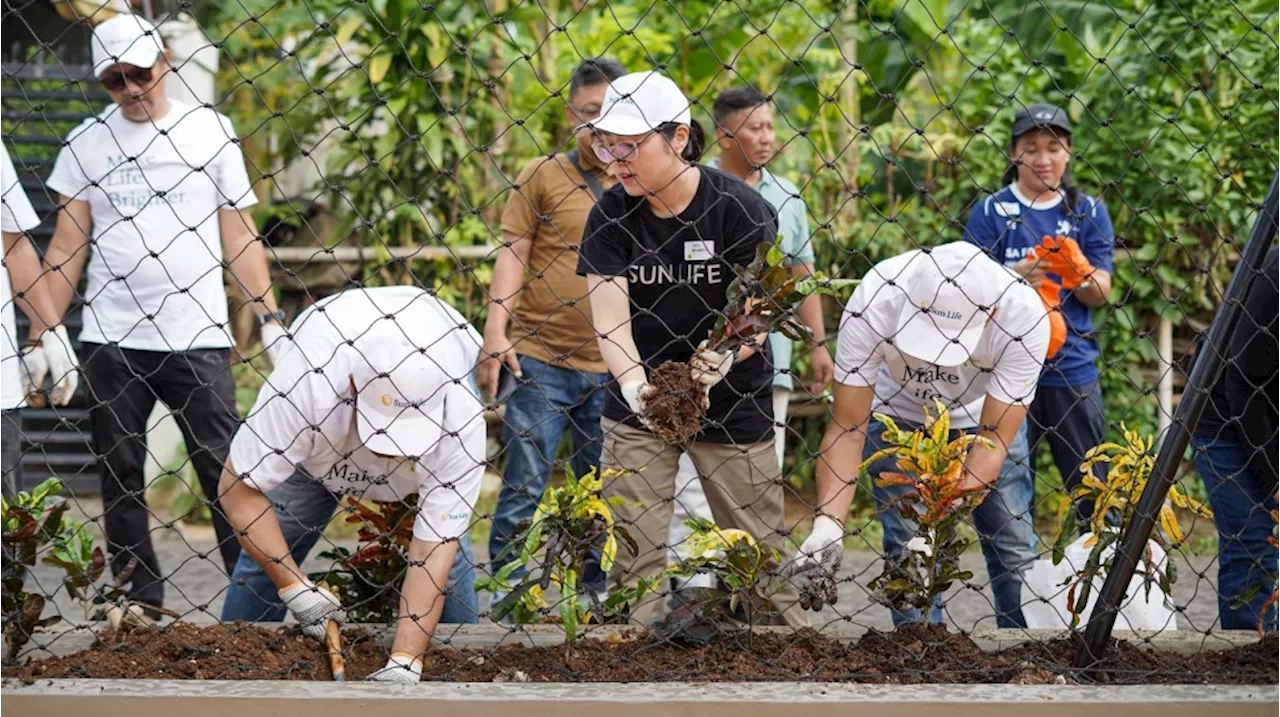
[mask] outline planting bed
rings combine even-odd
[[[743,632],[697,648],[665,642],[647,633],[583,639],[570,646],[531,647],[521,644],[504,644],[483,649],[446,647],[428,653],[423,680],[469,682],[846,682],[884,684],[969,683],[1057,684],[1087,682],[1070,668],[1075,654],[1074,638],[1063,637],[1043,642],[1028,642],[995,652],[984,652],[970,637],[935,627],[912,626],[890,633],[871,631],[855,641],[839,641],[811,632]],[[177,623],[161,631],[133,627],[104,631],[90,648],[64,656],[38,659],[3,672],[26,683],[53,678],[244,680],[331,680],[328,660],[321,646],[290,627],[280,630],[241,624],[205,626]],[[1278,639],[1272,634],[1256,643],[1224,650],[1188,654],[1145,648],[1116,639],[1092,681],[1108,684],[1276,684]],[[344,633],[348,680],[359,679],[384,665],[387,655],[380,639],[356,627]]]

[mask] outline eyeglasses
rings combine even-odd
[[[593,143],[592,147],[598,159],[606,164],[616,161],[627,161],[638,151],[641,145],[653,136],[654,132],[650,132],[637,142],[619,142],[611,146],[598,141]]]
[[[128,82],[143,88],[150,86],[153,79],[153,73],[152,68],[131,67],[131,69],[125,70],[114,69],[103,75],[100,79],[101,84],[109,91],[117,92],[124,91],[128,88]]]

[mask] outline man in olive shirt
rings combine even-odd
[[[570,465],[577,476],[599,465],[601,446],[601,419],[608,376],[592,325],[585,278],[575,274],[584,225],[599,193],[614,183],[591,149],[589,132],[581,131],[571,151],[532,160],[517,178],[502,217],[503,246],[495,264],[477,383],[489,396],[498,396],[502,371],[509,371],[518,379],[515,391],[506,400],[504,435],[506,465],[490,538],[491,567],[494,572],[517,557],[516,549],[507,550],[521,521],[532,517],[544,489],[566,429],[571,432],[573,449]],[[583,61],[571,78],[566,114],[570,127],[578,127],[598,116],[608,82],[626,73],[616,61],[599,58]],[[603,575],[583,576],[603,589]]]

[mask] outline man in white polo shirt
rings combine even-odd
[[[965,462],[966,480],[972,485],[986,484],[993,488],[973,515],[986,561],[1000,627],[1025,627],[1021,609],[1021,574],[1036,557],[1036,541],[1030,509],[1034,493],[1023,420],[1034,396],[1049,341],[1048,315],[1033,288],[965,241],[935,247],[909,252],[877,264],[864,278],[846,306],[839,330],[835,377],[837,384],[832,420],[824,436],[816,474],[818,500],[813,532],[802,546],[795,567],[803,591],[819,606],[834,596],[812,588],[820,584],[831,585],[842,555],[843,525],[853,498],[860,463],[885,445],[883,425],[871,420],[873,411],[891,416],[906,431],[922,422],[924,410],[939,401],[949,409],[953,438],[961,430],[991,439],[995,448],[974,444]],[[906,488],[873,488],[884,530],[884,552],[889,561],[899,557],[917,529],[889,503]],[[897,468],[892,457],[873,464],[868,471],[872,478]],[[894,623],[922,619],[918,612],[895,613]],[[940,605],[931,610],[930,622],[942,622]]]
[[[438,298],[412,286],[350,290],[321,301],[298,317],[291,329],[292,339],[234,439],[220,488],[224,510],[241,537],[243,551],[226,598],[222,620],[280,620],[286,607],[308,634],[321,639],[327,620],[345,620],[336,596],[310,582],[298,567],[331,518],[341,495],[389,502],[419,496],[408,570],[400,595],[400,618],[389,664],[370,679],[416,683],[421,673],[421,658],[439,621],[476,622],[476,608],[467,535],[486,460],[484,409],[471,375],[483,340],[462,316]],[[266,602],[277,612],[263,615]]]
[[[169,56],[154,25],[135,15],[119,15],[95,27],[91,42],[95,74],[114,103],[73,130],[61,151],[46,184],[61,197],[55,233],[46,255],[47,277],[59,315],[69,306],[89,257],[80,338],[89,398],[94,451],[99,457],[106,536],[114,575],[137,559],[126,595],[132,602],[161,607],[164,596],[163,573],[152,545],[144,479],[147,420],[158,399],[172,410],[200,484],[209,498],[223,564],[229,572],[238,557],[239,547],[214,499],[229,440],[238,422],[228,329],[228,303],[222,276],[226,267],[250,298],[268,346],[284,332],[271,289],[265,254],[249,209],[256,201],[231,121],[212,109],[169,99],[164,92],[170,77]]]

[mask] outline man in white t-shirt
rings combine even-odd
[[[1033,486],[1023,423],[1034,396],[1049,340],[1049,320],[1035,290],[966,241],[954,243],[910,252],[877,264],[863,279],[846,306],[840,325],[836,361],[837,388],[832,419],[824,436],[816,474],[818,501],[813,531],[802,547],[794,568],[804,589],[818,584],[815,578],[833,579],[842,554],[843,525],[853,498],[860,463],[886,445],[883,426],[871,418],[873,412],[887,414],[905,430],[916,428],[938,400],[949,409],[953,438],[961,430],[991,439],[994,449],[975,444],[965,462],[967,483],[993,487],[973,516],[986,561],[1000,627],[1025,627],[1021,609],[1021,573],[1036,559],[1036,542],[1031,513]],[[899,557],[917,530],[889,502],[906,488],[873,488],[884,530],[884,549],[887,559]],[[867,472],[874,478],[884,471],[898,471],[894,458],[874,463]],[[895,613],[894,623],[921,619],[919,612]],[[940,603],[929,615],[930,622],[942,622]]]
[[[341,495],[388,502],[418,496],[408,572],[400,592],[400,618],[389,663],[369,679],[415,683],[421,675],[421,658],[447,604],[445,590],[469,593],[471,615],[460,621],[474,622],[476,608],[466,538],[486,461],[484,409],[471,375],[483,341],[466,320],[441,300],[411,286],[346,291],[322,301],[302,314],[291,327],[292,340],[233,440],[220,488],[222,504],[244,547],[227,596],[222,619],[281,619],[286,607],[307,633],[321,640],[327,621],[346,619],[336,596],[309,581],[299,567],[331,518]],[[269,599],[279,606],[277,615],[262,617],[259,607]]]
[[[170,58],[154,25],[127,13],[96,26],[91,41],[95,74],[114,103],[72,131],[46,184],[61,196],[56,228],[46,258],[56,310],[67,310],[89,257],[80,342],[89,394],[94,451],[99,457],[106,535],[114,575],[137,559],[126,595],[133,602],[161,606],[165,584],[151,540],[144,482],[147,420],[158,399],[173,411],[201,486],[213,500],[230,436],[238,421],[230,362],[227,297],[222,277],[226,266],[251,300],[268,347],[283,334],[264,251],[249,209],[256,201],[231,121],[212,109],[166,98],[165,86],[170,79]],[[210,501],[221,554],[228,572],[238,558],[238,546],[215,502]]]
[[[10,499],[22,488],[21,451],[21,408],[27,405],[27,383],[32,384],[32,399],[43,399],[42,388],[45,375],[52,374],[53,384],[48,396],[54,405],[67,405],[78,385],[77,362],[64,326],[60,325],[61,315],[55,312],[46,284],[38,281],[41,271],[39,256],[27,233],[41,222],[23,189],[6,149],[0,144],[0,171],[3,193],[0,197],[0,226],[3,236],[0,258],[5,270],[0,272],[0,296],[3,334],[0,338],[0,408],[3,412],[2,445],[3,495]],[[21,352],[16,343],[14,304],[19,304],[31,323],[29,347]]]

